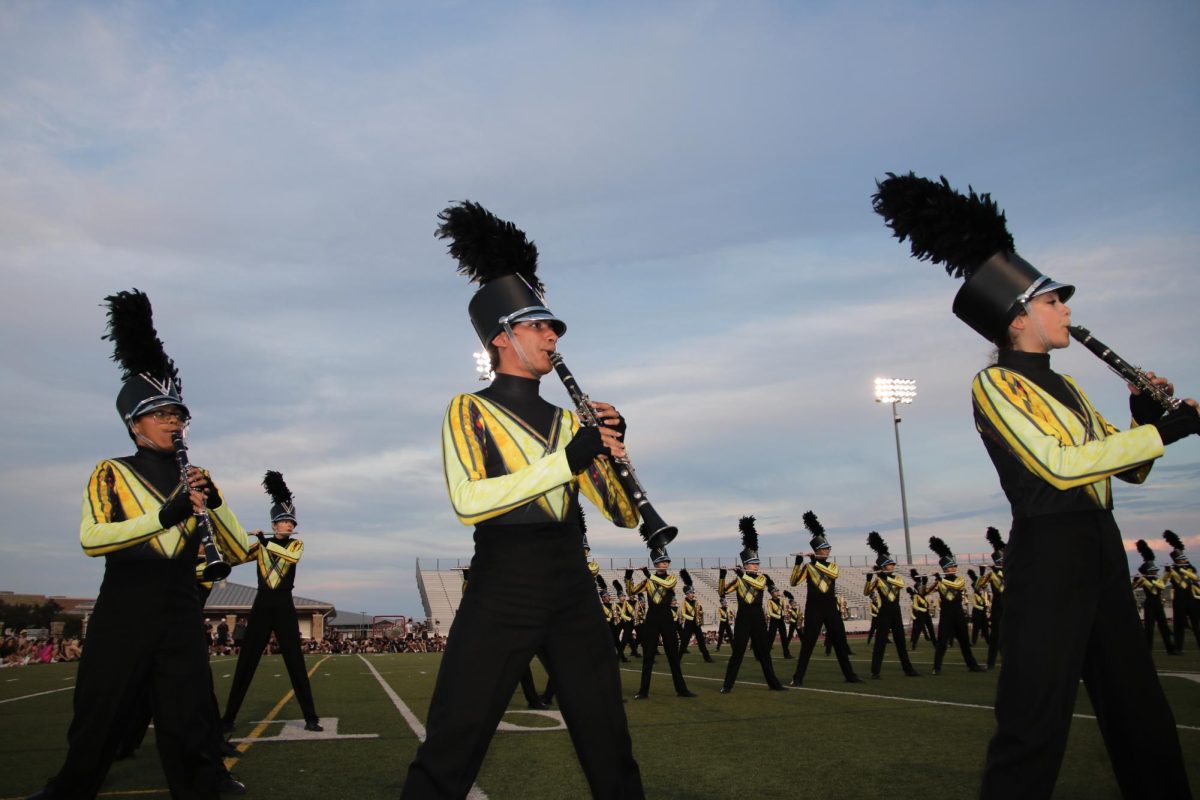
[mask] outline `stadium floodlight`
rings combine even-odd
[[[494,377],[494,373],[491,366],[490,356],[485,352],[474,352],[473,356],[476,363],[476,370],[479,374],[479,381],[491,381]]]
[[[892,409],[898,467],[907,560],[912,564],[912,554],[899,433],[900,417],[897,410],[897,404],[912,403],[916,396],[916,380],[910,379],[875,378],[875,402],[880,403],[890,403]]]

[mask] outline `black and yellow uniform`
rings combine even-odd
[[[695,592],[688,584],[685,588],[685,596],[680,608],[680,613],[683,623],[680,652],[686,654],[688,645],[694,636],[705,662],[713,662],[712,658],[708,651],[703,630],[703,608],[696,598]],[[684,581],[691,581],[685,575]],[[687,571],[681,571],[681,577]]]
[[[784,603],[779,589],[772,584],[766,606],[768,625],[767,634],[768,652],[772,650],[777,635],[782,645],[782,657],[787,660],[792,658],[789,649],[789,639],[787,632]]]
[[[940,611],[933,675],[940,674],[942,664],[951,639],[957,640],[965,663],[972,672],[984,671],[975,658],[970,648],[969,632],[963,605],[963,598],[967,588],[967,581],[962,577],[951,573],[938,576],[927,592],[935,592],[939,595]]]
[[[927,600],[919,584],[915,587],[910,587],[906,590],[911,600],[912,626],[910,649],[915,650],[919,640],[922,635],[932,643],[936,641],[936,636]]]
[[[748,643],[759,660],[766,683],[771,690],[783,690],[784,688],[776,677],[771,660],[765,620],[763,613],[762,596],[767,587],[768,576],[744,571],[738,568],[734,580],[726,582],[726,572],[723,568],[719,574],[719,590],[722,596],[736,591],[738,603],[731,655],[727,667],[721,692],[729,693],[735,683]]]
[[[988,642],[987,665],[989,669],[994,668],[999,654],[1003,621],[1005,586],[1003,560],[1006,544],[997,529],[989,526],[986,532],[986,538],[993,547],[992,557],[993,568],[987,575],[991,605],[989,624],[991,636]]]
[[[894,642],[901,665],[905,674],[912,677],[918,675],[908,656],[900,607],[900,597],[905,588],[903,578],[895,573],[879,572],[872,575],[864,591],[878,600],[878,625],[873,649],[871,665],[871,676],[879,679],[889,634]]]
[[[971,645],[976,644],[981,633],[990,650],[991,636],[989,618],[990,599],[988,591],[990,581],[986,571],[986,567],[981,567],[981,571],[977,576],[973,570],[968,569],[968,576],[971,581]]]
[[[78,800],[97,796],[122,738],[128,731],[127,718],[139,695],[149,691],[160,761],[173,798],[216,798],[224,772],[213,747],[216,737],[208,694],[208,651],[194,569],[201,531],[174,455],[138,434],[142,441],[134,455],[102,460],[94,468],[83,491],[79,537],[85,555],[105,558],[105,568],[74,686],[72,719],[67,733],[68,751],[61,768],[37,797]],[[126,371],[116,407],[131,435],[144,416],[173,413],[181,433],[188,417],[175,371],[154,331],[148,297],[135,290],[108,297],[114,355]],[[215,542],[228,561],[244,557],[247,549],[246,533],[214,484],[204,490]]]
[[[1186,635],[1186,629],[1190,626],[1198,646],[1200,646],[1200,579],[1186,555],[1182,540],[1173,531],[1165,530],[1163,536],[1172,546],[1171,556],[1173,564],[1168,566],[1168,573],[1172,589],[1172,611],[1174,619],[1174,643],[1178,652],[1182,652]]]
[[[1148,573],[1135,576],[1132,581],[1133,591],[1143,590],[1143,621],[1147,645],[1152,647],[1154,628],[1157,624],[1166,651],[1170,654],[1178,653],[1173,644],[1164,609],[1162,599],[1166,584],[1157,574]]]
[[[620,678],[610,636],[597,609],[599,602],[586,562],[579,557],[582,541],[578,521],[578,494],[585,494],[615,525],[634,527],[638,516],[608,463],[589,459],[574,472],[569,456],[580,427],[575,416],[540,399],[536,380],[499,373],[488,388],[476,394],[460,394],[451,401],[443,427],[443,458],[450,499],[460,522],[475,525],[475,554],[471,563],[471,591],[465,595],[450,629],[428,716],[428,735],[409,768],[404,797],[462,797],[468,792],[520,676],[540,648],[554,678],[560,706],[587,779],[597,797],[642,797],[640,775],[633,753],[620,693]],[[541,578],[529,581],[528,564],[543,565]]]
[[[802,685],[812,653],[816,646],[822,627],[826,627],[828,644],[833,650],[846,682],[861,682],[850,663],[845,627],[836,593],[836,583],[839,573],[838,565],[813,554],[810,563],[805,563],[798,555],[790,579],[790,586],[807,583],[801,650],[792,680],[793,685]]]
[[[625,574],[627,595],[633,596],[644,593],[648,600],[648,609],[639,638],[643,656],[640,687],[634,698],[641,699],[648,697],[656,650],[660,641],[669,666],[677,695],[684,697],[693,697],[682,675],[679,660],[679,643],[676,624],[672,616],[671,603],[674,599],[677,582],[676,576],[669,574],[666,568],[670,561],[658,562],[653,573],[643,567],[644,579],[637,584],[633,583],[632,570],[627,570]]]
[[[878,598],[866,589],[864,589],[864,594],[870,595],[870,599],[868,607],[870,622],[867,638],[867,642],[871,643],[877,634],[879,627],[879,616],[880,604]],[[865,586],[870,587],[874,576],[868,575]]]
[[[797,602],[796,604],[795,597],[789,592],[785,590],[784,594],[787,599],[786,617],[788,624],[787,639],[789,644],[803,624],[803,617],[801,608]]]
[[[637,657],[637,645],[634,632],[636,611],[634,605],[630,603],[619,581],[614,580],[613,584],[617,598],[614,606],[615,612],[615,620],[619,628],[619,639],[617,653],[623,663],[629,660],[625,655],[625,648],[628,647],[631,655]]]
[[[734,616],[734,612],[730,611],[724,598],[722,597],[718,611],[718,628],[716,650],[719,651],[723,641],[733,642],[733,629],[731,623]]]

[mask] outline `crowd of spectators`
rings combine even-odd
[[[78,639],[59,637],[49,637],[31,638],[24,635],[7,635],[0,644],[0,667],[23,666],[33,664],[78,661],[82,651]]]

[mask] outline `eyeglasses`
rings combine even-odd
[[[163,423],[171,421],[176,421],[182,424],[186,423],[190,420],[190,416],[184,411],[180,410],[162,409],[158,409],[148,413],[148,416],[152,417],[156,422]]]

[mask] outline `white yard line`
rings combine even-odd
[[[12,698],[0,700],[0,704],[8,703],[17,701],[64,691],[72,690],[74,686],[60,688]]]
[[[363,661],[420,742],[424,742],[426,738],[426,731],[423,725],[412,711],[395,692],[383,678],[372,663],[359,653],[358,657]],[[467,800],[488,800],[487,796],[479,786],[474,784],[467,796]]]

